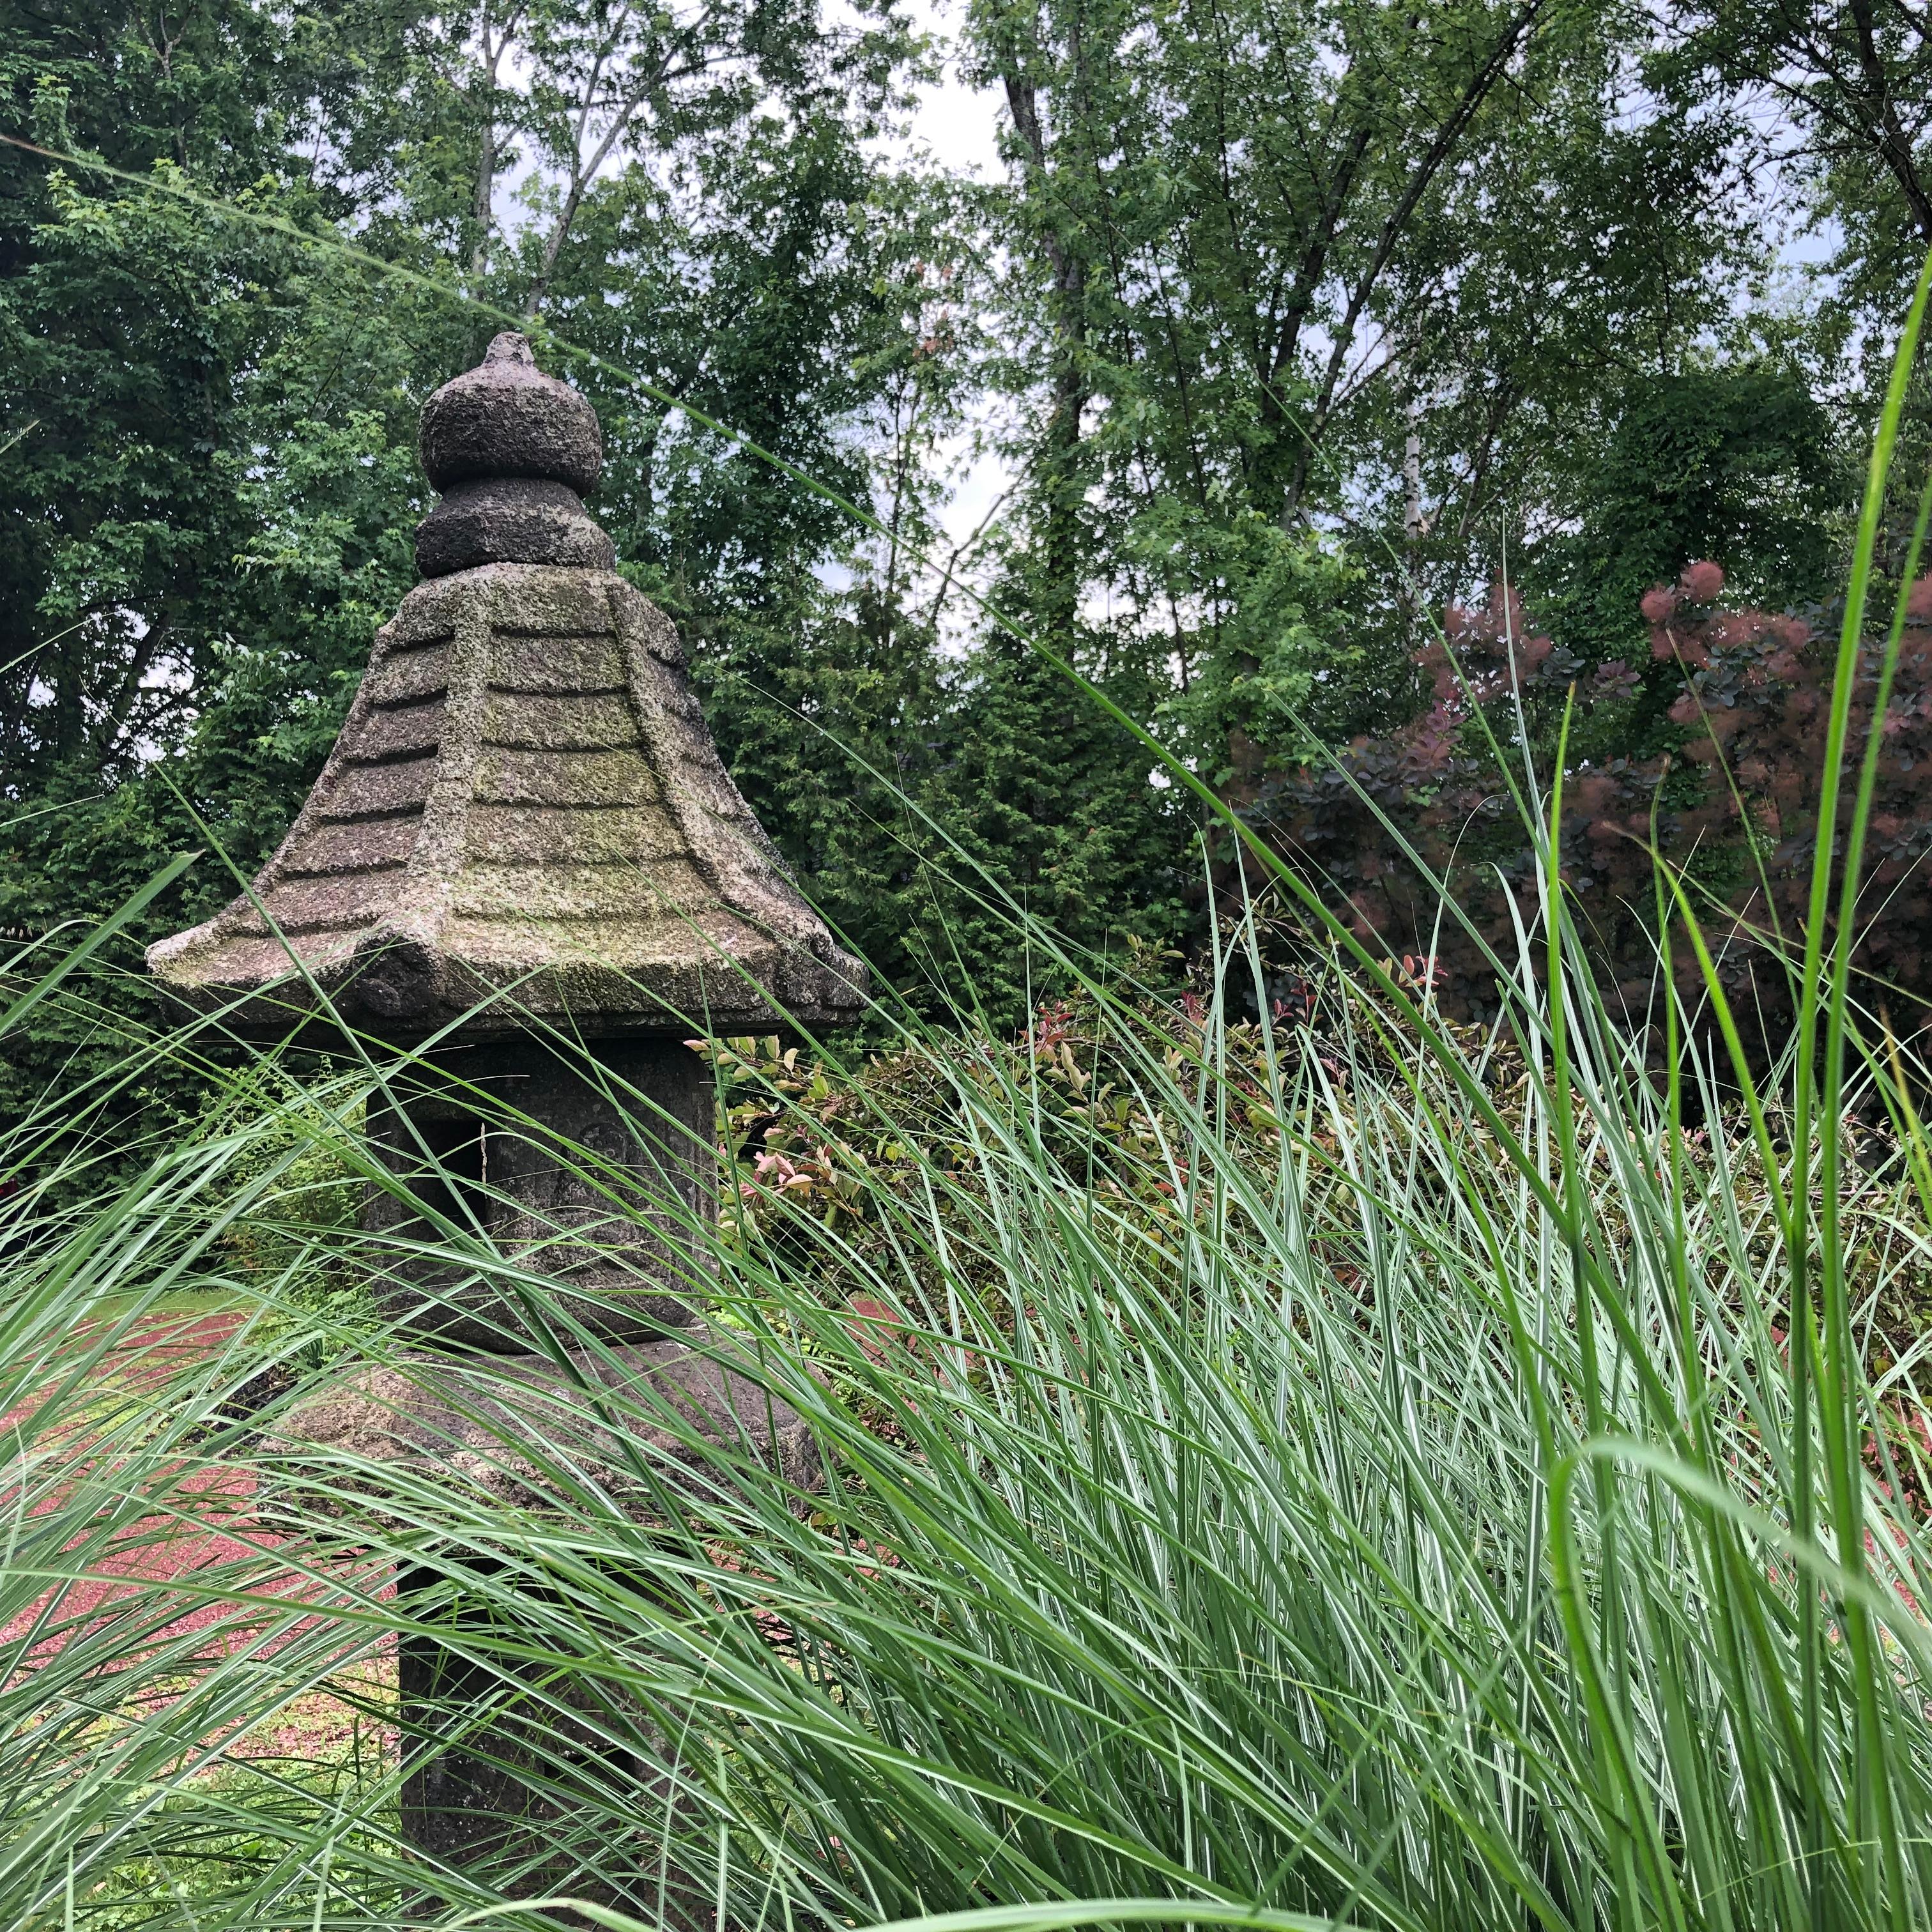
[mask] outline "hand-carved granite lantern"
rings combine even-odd
[[[500,1412],[571,1400],[548,1364],[532,1360],[526,1300],[500,1291],[501,1274],[410,1256],[436,1237],[416,1205],[469,1216],[521,1276],[549,1283],[548,1312],[610,1346],[585,1376],[664,1375],[718,1428],[734,1423],[731,1374],[663,1337],[687,1322],[700,1264],[682,1237],[715,1198],[710,1078],[686,1037],[833,1024],[857,1010],[865,976],[800,896],[722,765],[698,708],[671,623],[615,571],[613,545],[583,508],[602,461],[597,418],[580,394],[539,372],[525,338],[506,333],[424,409],[422,459],[442,499],[417,532],[420,584],[381,632],[342,734],[294,826],[247,895],[204,924],[152,947],[149,968],[171,992],[246,1030],[339,1029],[419,1049],[419,1083],[370,1112],[370,1144],[407,1189],[371,1189],[365,1222],[394,1245],[382,1289],[404,1330],[502,1358]],[[503,1794],[455,1752],[438,1764],[404,1799],[427,1850],[459,1859],[479,1828],[466,1814]],[[452,1444],[471,1424],[416,1393],[383,1410],[390,1445]],[[352,1402],[313,1420],[306,1440],[367,1438],[371,1411]],[[753,1406],[781,1462],[801,1454],[761,1395]],[[434,1661],[405,1650],[404,1692]],[[586,1183],[584,1150],[599,1163],[601,1184]]]

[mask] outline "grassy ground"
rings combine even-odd
[[[4,1885],[22,1923],[241,1926],[402,1924],[423,1877],[396,1838],[393,1648],[400,1609],[382,1586],[407,1560],[464,1599],[473,1653],[542,1682],[533,1719],[556,1738],[542,1871],[518,1878],[514,1856],[445,1880],[446,1913],[544,1883],[595,1895],[664,1844],[746,1922],[859,1921],[998,1904],[1168,1896],[1178,1912],[1241,1905],[1360,1926],[1886,1924],[1891,1900],[1929,1896],[1915,1832],[1929,1784],[1919,1345],[1847,1390],[1862,1562],[1850,1573],[1818,1396],[1803,1424],[1792,1360],[1794,1144],[1788,1108],[1766,1088],[1768,1138],[1710,1089],[1701,1126],[1629,1058],[1572,1054],[1566,1107],[1550,1085],[1546,1036],[1425,1029],[1340,974],[1315,1026],[1288,1032],[1096,991],[1061,1003],[1022,1041],[916,1040],[851,1075],[742,1055],[720,1098],[771,1120],[714,1248],[716,1300],[818,1436],[830,1480],[805,1507],[745,1464],[678,1526],[643,1532],[568,1432],[520,1426],[496,1452],[543,1472],[527,1505],[507,1510],[452,1462],[380,1470],[262,1455],[274,1419],[347,1370],[326,1312],[296,1274],[260,1270],[138,1307],[116,1286],[120,1348],[58,1312],[16,1332],[65,1370],[66,1428],[35,1411],[9,1631],[17,1640]],[[1932,1238],[1909,1114],[1834,1178],[1848,1333],[1923,1285]],[[232,1169],[270,1240],[206,1239],[235,1223],[235,1192],[152,1187],[91,1264],[142,1280],[181,1256],[292,1252],[299,1222],[251,1157]],[[644,1762],[681,1737],[685,1798],[666,1814]],[[268,1358],[296,1366],[263,1412],[233,1412]],[[620,1397],[618,1431],[649,1480],[646,1409]],[[1898,1864],[1873,1826],[1889,1804]]]

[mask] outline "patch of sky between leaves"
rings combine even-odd
[[[1003,166],[998,138],[1001,105],[997,89],[972,86],[962,78],[956,41],[960,8],[930,0],[913,0],[908,10],[916,29],[932,38],[935,80],[920,84],[912,114],[881,142],[884,152],[908,160],[922,156],[950,174],[985,181],[995,178]],[[1014,471],[976,424],[969,423],[935,452],[942,471],[955,478],[938,516],[945,548],[970,552],[1014,482]],[[508,233],[526,219],[541,190],[528,152],[513,147],[493,185],[492,213],[497,232]],[[941,650],[962,652],[972,624],[956,602],[949,605],[941,628]],[[527,88],[530,76],[522,50],[512,46],[501,69],[501,83],[512,92]],[[853,575],[847,564],[826,559],[817,572],[830,588],[847,588]],[[619,173],[632,159],[627,146],[620,142],[598,169],[600,176]],[[827,0],[827,14],[844,11],[843,0]],[[963,554],[961,574],[971,578],[971,557]]]

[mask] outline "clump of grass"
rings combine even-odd
[[[8,1629],[38,1604],[10,1659],[2,1898],[20,1921],[247,1925],[398,1923],[426,1876],[397,1834],[393,1760],[350,1780],[254,1767],[236,1784],[226,1742],[464,1601],[464,1646],[520,1688],[524,1724],[553,1732],[546,1883],[608,1900],[664,1840],[735,1923],[868,1922],[976,1906],[1141,1898],[1295,1912],[1359,1926],[1882,1924],[1916,1918],[1931,1890],[1924,1545],[1913,1512],[1918,1351],[1811,1404],[1808,1465],[1792,1362],[1793,1192],[1807,1170],[1814,1203],[1795,1225],[1815,1251],[1819,1151],[1773,1109],[1765,1140],[1694,1038],[1660,1072],[1607,1026],[1580,962],[1562,959],[1573,1022],[1557,1089],[1546,980],[1526,973],[1496,1037],[1443,1028],[1348,975],[1312,1025],[1207,1013],[1162,1035],[1143,1001],[1090,981],[1079,1027],[1137,1124],[1130,1150],[1054,1092],[1033,1043],[964,1057],[944,1038],[904,1037],[894,1082],[866,1095],[882,1130],[902,1078],[923,1097],[892,1137],[891,1178],[838,1212],[755,1179],[735,1232],[714,1237],[717,1304],[770,1388],[810,1419],[829,1480],[805,1502],[730,1458],[677,1523],[638,1526],[566,1435],[508,1430],[501,1451],[547,1469],[545,1507],[509,1511],[439,1468],[307,1468],[271,1534],[208,1472],[248,1468],[220,1402],[274,1346],[306,1345],[276,1284],[218,1268],[234,1216],[278,1216],[272,1162],[232,1136],[194,1150],[16,1274],[8,1400],[43,1396],[22,1429]],[[1830,1181],[1858,1318],[1925,1264],[1929,1221],[1910,1092],[1887,1060],[1863,1076],[1898,1122]],[[140,1294],[214,1280],[245,1317],[202,1357],[140,1374]],[[69,1577],[136,1560],[186,1526],[229,1538],[207,1563],[102,1611]],[[1853,1496],[1863,1562],[1848,1565],[1823,1436],[1828,1423],[1862,1457]],[[512,1855],[440,1882],[449,1912],[519,1888]],[[668,1804],[658,1768],[670,1738],[683,1788]],[[129,1885],[188,1860],[194,1887]],[[1216,980],[1232,992],[1256,961],[1232,950]],[[615,1399],[644,1442],[649,1403]],[[813,1094],[768,1096],[781,1121]],[[358,1346],[403,1359],[379,1329]]]
[[[1545,862],[1538,921],[1499,970],[1503,1016],[1487,1036],[1442,1025],[1419,990],[1360,956],[1316,1023],[1275,1024],[1247,931],[1224,943],[1207,1011],[1162,1030],[1139,997],[1024,930],[1082,995],[1082,1024],[1124,1114],[1046,1091],[1036,1046],[984,1052],[907,1027],[894,1082],[852,1083],[876,1150],[831,1211],[754,1167],[729,1224],[689,1227],[734,1363],[806,1419],[825,1462],[823,1489],[796,1493],[752,1456],[681,1442],[709,1479],[668,1480],[678,1424],[638,1388],[584,1388],[602,1447],[555,1414],[505,1416],[466,1467],[265,1447],[326,1366],[244,1421],[223,1409],[268,1352],[324,1363],[334,1317],[297,1291],[313,1266],[382,1268],[374,1240],[300,1214],[283,1104],[161,1155],[140,1181],[84,1199],[40,1176],[14,1203],[0,1395],[14,1434],[9,1564],[0,1584],[0,1907],[11,1923],[316,1927],[448,1919],[542,1891],[610,1901],[650,1922],[838,1926],[966,1912],[982,1928],[1136,1921],[1410,1928],[1909,1928],[1932,1915],[1932,1708],[1921,1344],[1893,1336],[1874,1378],[1867,1318],[1917,1289],[1932,1242],[1932,1150],[1916,1110],[1928,1070],[1857,1009],[1848,950],[1873,747],[1818,857],[1788,1053],[1768,1072],[1745,1063],[1710,961],[1702,1006],[1662,1003],[1641,1035],[1616,1018],[1572,927],[1533,773],[1523,801]],[[402,1839],[393,1760],[326,1783],[288,1768],[236,1786],[232,1738],[377,1664],[394,1642],[442,1642],[470,1667],[466,1702],[404,1708],[405,1748],[466,1718],[535,1745],[515,1768],[544,1822],[458,1870],[436,1870]],[[1851,770],[1848,700],[1883,483],[1927,286],[1922,284],[1872,476],[1827,767]],[[154,1298],[206,1287],[242,1310],[191,1362],[163,1354],[140,1322]],[[373,1060],[304,1114],[300,1142],[356,1171],[356,1108],[404,1070]],[[476,1377],[358,1318],[354,1345],[402,1376]],[[825,1097],[738,1056],[782,1129]],[[450,1226],[452,1261],[515,1277],[483,1229]],[[1664,878],[1663,945],[1700,950],[1690,908]],[[196,1894],[128,1884],[201,1852]],[[530,1478],[509,1505],[476,1479],[494,1457]],[[652,1521],[639,1522],[613,1474],[662,1487]],[[545,1340],[560,1366],[601,1352],[561,1324]],[[1222,1007],[1245,976],[1261,1018],[1243,1033]],[[104,1598],[104,1577],[164,1579]]]

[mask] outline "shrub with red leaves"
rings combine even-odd
[[[1428,712],[1383,737],[1357,740],[1335,764],[1294,772],[1256,805],[1256,822],[1305,872],[1363,943],[1384,956],[1431,956],[1436,996],[1453,1017],[1482,1017],[1496,1007],[1495,970],[1402,849],[1405,840],[1505,963],[1538,922],[1537,860],[1518,806],[1526,752],[1546,786],[1566,700],[1572,704],[1560,836],[1560,868],[1604,993],[1636,1018],[1649,1009],[1660,975],[1652,842],[1684,880],[1740,1020],[1754,1018],[1773,1036],[1790,1010],[1779,944],[1802,932],[1816,838],[1837,626],[1724,604],[1724,572],[1702,561],[1642,599],[1654,664],[1646,670],[1614,660],[1588,671],[1536,628],[1513,592],[1498,587],[1483,609],[1448,613],[1445,638],[1418,655],[1434,687]],[[1901,1028],[1916,1025],[1916,1004],[1932,991],[1932,578],[1914,586],[1884,737],[1853,956],[1871,1002],[1884,1000]],[[1882,640],[1862,651],[1855,688],[1840,837],[1846,826],[1875,696]],[[1680,985],[1694,995],[1701,982],[1681,935],[1672,950]]]

